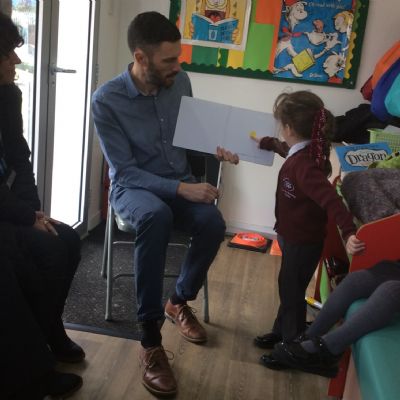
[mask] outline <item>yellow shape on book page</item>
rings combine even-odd
[[[252,138],[256,138],[257,136],[256,132],[255,131],[251,131],[249,134],[250,137]]]

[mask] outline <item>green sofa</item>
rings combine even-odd
[[[357,374],[360,389],[363,400],[400,400],[400,315],[391,324],[384,328],[370,333],[361,338],[352,345],[352,353]],[[352,304],[347,314],[347,317],[356,311],[365,300],[359,300]]]

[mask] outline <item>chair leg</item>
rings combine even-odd
[[[107,237],[107,249],[108,247],[107,256],[107,285],[106,302],[106,306],[105,319],[108,321],[112,320],[112,308],[113,286],[114,277],[113,274],[113,230],[114,216],[114,212],[111,205],[109,205],[107,226],[108,224]]]
[[[204,314],[203,319],[205,323],[209,323],[209,310],[208,291],[208,279],[206,275],[206,277],[203,286],[203,295],[204,293],[203,300],[203,308]]]
[[[103,249],[102,260],[101,275],[102,279],[107,277],[107,268],[108,248],[108,233],[109,229],[110,221],[107,214],[104,242]]]

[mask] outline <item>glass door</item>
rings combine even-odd
[[[42,34],[43,45],[41,54],[42,66],[47,59],[47,68],[42,68],[42,73],[48,79],[41,79],[41,98],[42,105],[39,120],[39,136],[41,136],[45,125],[46,136],[38,139],[38,152],[37,158],[38,176],[43,170],[42,191],[44,210],[54,218],[62,221],[85,233],[87,228],[88,168],[88,151],[91,145],[92,127],[90,116],[90,95],[94,84],[93,63],[93,48],[94,48],[96,9],[94,0],[52,0],[48,2],[42,2],[43,27]],[[46,20],[49,21],[47,30],[45,24]]]

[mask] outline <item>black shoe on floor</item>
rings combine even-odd
[[[316,353],[309,353],[301,346],[300,342],[282,342],[276,345],[271,355],[274,358],[281,363],[302,371],[322,376],[331,378],[336,376],[338,372],[338,365],[341,355],[334,355],[330,353],[322,339],[319,337],[312,339],[317,348]]]
[[[275,344],[279,343],[282,339],[283,338],[279,335],[272,332],[261,336],[257,336],[254,340],[254,343],[257,347],[265,349],[273,349],[275,345]]]
[[[283,364],[275,359],[272,355],[268,354],[265,354],[261,356],[260,359],[261,364],[270,369],[275,370],[282,370],[287,369],[290,367],[284,364]]]
[[[52,370],[36,381],[29,384],[23,385],[20,386],[17,392],[6,397],[7,400],[43,400],[44,398],[48,399],[47,395],[54,399],[63,399],[71,395],[81,388],[83,382],[81,377],[77,375],[69,373],[62,373],[55,370]]]
[[[48,396],[62,396],[63,399],[74,393],[82,387],[83,381],[81,377],[77,375],[69,373],[63,373],[53,370],[41,380],[40,385],[40,390],[43,395],[43,397]]]
[[[75,363],[83,361],[85,357],[85,353],[81,346],[71,340],[71,339],[67,338],[62,345],[56,345],[58,346],[50,345],[51,350],[57,361],[61,362],[70,363]]]

